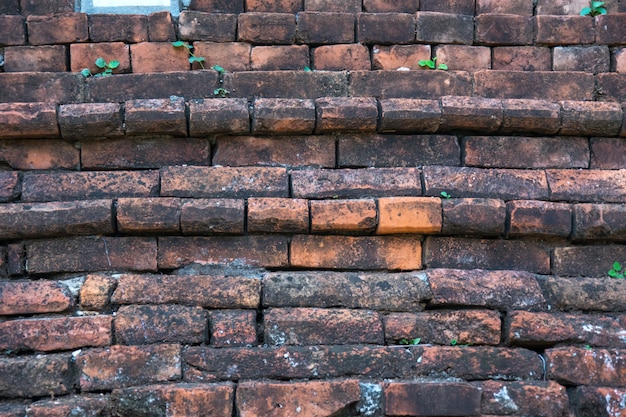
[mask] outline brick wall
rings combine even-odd
[[[0,416],[145,416],[288,417],[478,416],[617,417],[624,413],[626,391],[626,281],[606,276],[615,261],[626,263],[626,2],[606,1],[607,16],[579,16],[587,1],[383,0],[194,0],[176,20],[166,12],[147,16],[75,14],[73,0],[4,0],[0,9]],[[111,77],[83,77],[83,67],[97,73],[96,58],[121,61]],[[171,45],[174,40],[190,42],[206,69],[189,63],[186,51]],[[420,68],[418,61],[435,57],[448,71]]]

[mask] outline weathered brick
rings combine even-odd
[[[73,305],[73,299],[67,288],[55,281],[39,280],[41,281],[8,281],[0,282],[0,314],[5,315],[18,315],[42,313],[65,312]]]
[[[152,238],[128,237],[77,237],[72,238],[34,240],[26,243],[26,251],[28,255],[27,270],[32,274],[41,274],[55,272],[71,272],[109,270],[126,270],[155,271],[157,267],[156,258],[157,253],[156,240]]]
[[[311,233],[318,233],[347,234],[369,234],[374,232],[377,222],[377,209],[375,200],[371,199],[359,199],[339,200],[334,200],[310,201],[310,212]]]
[[[272,45],[268,46],[256,46],[251,49],[251,70],[258,71],[293,70],[300,70],[310,66],[309,57],[309,49],[307,45]]]
[[[290,263],[292,267],[316,268],[355,269],[374,269],[407,270],[420,269],[422,265],[421,244],[419,237],[385,237],[381,236],[365,237],[296,235],[292,239],[290,249]]]
[[[192,0],[189,9],[194,10],[218,13],[244,13],[244,0]]]
[[[581,417],[611,417],[620,414],[623,410],[622,402],[626,393],[624,389],[616,388],[579,386],[575,388],[569,393],[572,400],[572,408],[576,414]]]
[[[25,15],[40,15],[61,13],[74,11],[75,4],[70,0],[54,0],[43,3],[36,0],[20,0],[21,11]]]
[[[369,44],[379,43],[386,44],[404,44],[413,43],[415,39],[415,26],[414,15],[407,13],[357,13],[356,35],[358,43]]]
[[[596,43],[603,45],[622,45],[626,44],[626,40],[621,32],[626,25],[626,14],[623,13],[600,15],[595,18],[596,36]]]
[[[317,118],[316,121],[316,133],[325,133],[341,131],[367,132],[376,130],[378,115],[377,101],[373,98],[359,97],[335,97],[331,98],[320,98],[315,101]]]
[[[123,135],[123,123],[121,113],[121,106],[117,103],[83,103],[79,104],[68,104],[59,106],[58,115],[58,122],[61,132],[61,136],[65,139],[77,139],[94,138],[115,137]],[[83,142],[83,147],[87,142]]]
[[[521,71],[550,71],[552,68],[552,58],[550,49],[545,47],[531,46],[505,46],[499,47],[497,46],[492,48],[493,61],[492,68],[496,70]]]
[[[560,114],[561,108],[560,104],[547,102],[540,100],[514,99],[502,99],[503,109],[503,121],[501,127],[501,132],[506,133],[524,132],[540,134],[554,134],[559,130],[561,121]]]
[[[547,295],[552,305],[558,309],[565,310],[602,311],[626,311],[626,303],[624,302],[626,294],[626,290],[624,287],[624,281],[620,280],[589,278],[567,278],[549,277],[546,282]],[[611,264],[610,262],[606,269],[610,268]],[[593,262],[598,262],[596,257]]]
[[[546,302],[543,293],[535,276],[530,273],[519,271],[499,271],[434,269],[426,272],[433,296],[429,304],[435,305],[484,307],[502,310],[514,309],[537,310],[544,310]]]
[[[25,404],[21,404],[16,402],[17,403],[4,403],[0,405],[0,417],[23,417],[26,413],[26,408]]]
[[[624,176],[626,171],[622,170],[547,170],[546,173],[548,183],[550,187],[550,199],[554,201],[587,202],[626,202],[626,180]]]
[[[626,48],[614,48],[612,52],[611,71],[621,73],[626,73]]]
[[[313,99],[321,97],[346,96],[348,88],[347,74],[340,72],[315,72],[297,71],[263,72],[241,72],[225,75],[225,86],[231,93],[231,97],[242,97],[255,98],[259,97],[274,98],[291,98],[296,97],[304,99]]]
[[[616,136],[620,129],[622,123],[623,115],[622,109],[620,103],[595,103],[591,107],[588,102],[574,101],[565,101],[562,103],[562,126],[559,134],[564,135],[574,135],[579,134],[592,136]]]
[[[433,133],[438,130],[441,120],[441,109],[437,100],[404,99],[386,99],[384,100],[379,100],[380,110],[380,124],[379,131],[384,132],[414,132]],[[426,146],[423,150],[428,150],[431,146]]]
[[[257,135],[260,134],[279,134],[283,135],[300,134],[312,134],[315,126],[315,105],[312,100],[294,99],[269,99],[259,98],[254,101],[254,107],[252,121],[252,133]]]
[[[250,132],[250,119],[247,100],[241,99],[219,98],[208,100],[191,101],[189,104],[189,132],[191,136],[200,136],[218,133],[242,134]]]
[[[145,346],[126,346],[116,345],[103,349],[97,349],[83,350],[76,359],[79,368],[80,388],[84,392],[108,390],[130,386],[177,380],[181,378],[180,345],[172,344],[158,344]]]
[[[388,198],[378,198],[378,207],[379,213],[378,224],[376,234],[405,234],[409,233],[418,234],[430,234],[440,232],[442,227],[442,215],[441,200],[427,197],[388,197]]]
[[[245,0],[245,5],[246,11],[253,12],[273,12],[296,13],[299,11],[303,10],[303,0],[280,0],[276,1],[258,0]]]
[[[293,197],[300,198],[358,198],[384,196],[418,196],[422,194],[420,178],[420,170],[416,168],[380,168],[368,170],[351,170],[347,169],[292,171],[291,176],[291,184]]]
[[[110,234],[114,232],[112,213],[112,200],[94,200],[90,201],[56,202],[27,204],[29,203],[21,203],[0,205],[0,239],[11,239],[51,237],[71,235]]]
[[[194,11],[182,11],[180,14],[178,27],[180,38],[187,41],[196,41],[231,42],[236,40],[237,15],[224,13],[206,13]]]
[[[176,30],[174,22],[171,15],[168,11],[162,11],[160,12],[155,12],[148,15],[148,28],[149,40],[153,42],[159,42],[176,41]]]
[[[506,382],[490,380],[472,383],[482,391],[481,412],[485,413],[503,415],[540,415],[560,417],[568,417],[569,404],[568,395],[566,388],[553,381],[543,382],[545,381],[521,382],[516,381]]]
[[[626,74],[610,73],[601,73],[596,76],[599,84],[598,91],[602,93],[603,99],[624,102],[626,102]],[[624,137],[626,129],[622,128],[621,135]]]
[[[536,15],[579,15],[581,9],[589,5],[587,1],[583,0],[538,0],[536,7]]]
[[[193,167],[167,167],[161,169],[161,196],[189,197],[200,198],[206,197],[211,198],[274,197],[288,197],[288,177],[285,168],[227,167]],[[207,183],[207,178],[212,181]]]
[[[425,195],[439,196],[441,192],[445,192],[454,197],[487,198],[497,198],[506,200],[515,199],[544,200],[548,198],[548,183],[543,172],[537,171],[506,169],[483,169],[467,167],[427,166],[423,168],[425,191]]]
[[[376,344],[380,345],[384,343],[384,335],[381,317],[375,311],[366,310],[300,308],[272,308],[264,313],[264,342],[271,345],[331,345],[354,344]]]
[[[502,111],[502,104],[500,100],[475,97],[465,97],[450,96],[441,98],[442,122],[440,130],[473,130],[487,133],[497,131],[501,124],[503,116]]]
[[[385,333],[385,339],[387,343],[399,343],[402,339],[409,340],[419,338],[421,343],[448,345],[453,339],[459,344],[486,345],[496,345],[500,344],[501,322],[499,313],[489,310],[462,310],[458,311],[448,310],[439,310],[435,312],[409,313],[392,313],[383,317]]]
[[[295,15],[288,13],[253,13],[242,13],[238,17],[237,33],[239,41],[248,42],[255,44],[290,44],[295,41],[296,25],[296,20]]]
[[[56,399],[45,399],[37,401],[28,405],[27,412],[27,417],[60,417],[82,412],[88,415],[98,416],[105,415],[110,412],[109,397],[101,394],[87,394],[83,395],[60,397]],[[26,414],[20,414],[20,417]]]
[[[475,9],[474,1],[470,0],[420,0],[420,10],[427,11],[452,13],[462,15],[474,15],[474,7]]]
[[[553,70],[558,71],[584,71],[593,73],[608,72],[610,67],[610,52],[607,46],[598,46],[579,46],[557,47],[553,48]]]
[[[428,99],[433,99],[437,100],[442,96],[452,95],[463,96],[471,95],[469,76],[467,72],[425,71],[360,71],[351,73],[349,90],[352,96],[377,97],[384,99],[393,98]]]
[[[345,71],[370,70],[371,66],[369,49],[365,45],[359,44],[343,44],[339,45],[325,45],[312,49],[312,62],[315,70],[336,71]]]
[[[296,38],[298,42],[306,44],[349,44],[355,42],[355,15],[351,13],[324,12],[308,12],[298,13],[297,28]]]
[[[590,138],[591,154],[591,161],[590,168],[595,169],[619,169],[626,166],[626,143],[623,139],[615,138]]]
[[[174,48],[170,42],[143,42],[130,45],[130,54],[132,62],[132,68],[134,73],[150,73],[159,72],[182,71],[189,70],[190,66],[187,52],[185,48]],[[159,59],[155,59],[158,55]]]
[[[4,70],[7,72],[25,72],[29,71],[36,72],[60,72],[67,71],[66,60],[67,47],[62,45],[47,45],[45,46],[12,46],[4,48]]]
[[[218,64],[227,71],[249,71],[251,67],[250,57],[252,46],[244,42],[206,42],[198,41],[194,43],[194,55],[205,58],[204,64],[205,68],[210,68]]]
[[[113,70],[114,73],[123,73],[131,71],[130,52],[130,46],[122,42],[102,42],[100,43],[74,43],[70,45],[71,69],[72,72],[79,72],[85,68],[89,69],[92,74],[97,74],[102,72],[101,68],[97,67],[95,63],[98,58],[103,58],[107,62],[114,60],[119,61],[119,67]]]
[[[362,0],[346,0],[341,2],[337,2],[333,0],[305,0],[305,10],[308,11],[336,12],[355,13],[362,11]]]
[[[148,23],[147,16],[143,15],[123,14],[94,14],[89,16],[89,26],[90,38],[92,42],[116,42],[135,43],[148,41]]]
[[[416,12],[415,18],[417,30],[416,35],[416,41],[420,43],[462,44],[472,45],[474,37],[474,20],[473,16],[456,14],[424,11]],[[444,31],[440,30],[443,26],[447,29]]]
[[[510,236],[554,236],[569,237],[571,231],[572,221],[572,209],[570,205],[565,203],[552,203],[548,202],[516,200],[507,203],[508,218],[508,232]]]
[[[497,236],[503,234],[505,229],[506,206],[502,200],[494,199],[470,198],[453,198],[442,200],[443,217],[442,232],[446,234],[465,234],[482,235],[486,236],[493,235]]]
[[[208,275],[136,275],[124,274],[119,277],[118,285],[110,301],[117,304],[172,304],[195,305],[211,308],[247,308],[254,309],[260,306],[261,283],[259,278],[240,276]]]
[[[7,202],[12,200],[16,198],[20,195],[21,189],[21,180],[18,171],[2,171],[0,174],[0,202]]]
[[[285,237],[279,236],[230,236],[226,237],[159,237],[159,245],[158,264],[159,268],[168,269],[177,268],[195,262],[210,264],[229,263],[238,263],[269,268],[283,267],[288,265],[287,242]]]
[[[71,354],[52,354],[45,355],[14,357],[0,357],[0,374],[12,377],[0,379],[0,397],[36,397],[69,394],[77,383],[75,373],[71,363],[72,359]]]
[[[406,13],[415,13],[419,8],[419,0],[398,0],[394,1],[384,0],[363,0],[363,7],[364,11],[372,13],[387,13],[391,12]]]
[[[263,278],[263,305],[271,307],[318,307],[323,308],[336,307],[393,311],[416,311],[423,310],[426,302],[431,296],[429,286],[423,274],[411,272],[405,273],[357,273],[353,272],[345,273],[333,271],[303,272],[292,271],[267,273]]]
[[[87,15],[83,13],[71,13],[67,13],[48,15],[31,15],[27,17],[26,21],[29,43],[33,45],[58,44],[67,44],[77,42],[84,42],[89,39],[89,35]],[[91,40],[94,40],[92,32]]]
[[[574,217],[572,238],[575,240],[624,240],[626,237],[626,226],[623,221],[626,211],[626,205],[608,204],[577,204],[573,206],[573,213]]]
[[[88,317],[72,317],[13,320],[0,323],[0,349],[5,350],[18,351],[27,350],[42,351],[69,350],[89,346],[103,346],[110,345],[112,341],[112,316],[90,316]]]
[[[338,166],[343,167],[407,167],[429,165],[459,165],[461,152],[457,137],[453,136],[438,135],[343,135],[339,138],[338,159]]]
[[[0,102],[7,103],[19,102],[24,103],[38,102],[55,103],[71,103],[80,101],[83,94],[84,77],[80,74],[64,73],[37,73],[29,72],[7,73],[0,73]]]
[[[533,21],[530,16],[512,15],[483,14],[476,17],[476,24],[475,39],[477,43],[487,45],[531,45],[533,42]]]
[[[58,169],[69,169],[74,170],[79,168],[80,164],[80,150],[68,142],[56,140],[23,140],[17,139],[15,140],[0,140],[0,161],[10,167],[16,170],[35,170]]]
[[[481,391],[467,382],[387,382],[384,389],[385,399],[385,413],[389,416],[430,416],[441,415],[454,416],[479,415],[481,407]]]
[[[0,128],[2,132],[0,135],[3,139],[23,139],[46,138],[59,138],[59,130],[56,120],[56,107],[54,104],[40,103],[2,103],[0,106]]]
[[[6,0],[0,7],[0,14],[7,15],[15,15],[20,14],[20,1],[18,0]]]
[[[117,280],[113,277],[101,274],[90,274],[87,275],[79,293],[80,307],[85,310],[89,310],[102,311],[109,307],[110,303],[110,298],[117,284]]]
[[[594,349],[590,350],[576,347],[562,347],[560,348],[549,349],[545,352],[547,363],[548,377],[564,384],[573,385],[589,385],[609,387],[623,387],[626,377],[626,363],[623,350],[611,349]]]
[[[209,332],[211,345],[217,347],[257,346],[256,311],[252,310],[213,310],[209,312],[209,319],[210,327]]]
[[[185,103],[183,97],[173,99],[132,100],[125,103],[125,121],[126,133],[130,135],[147,133],[154,134],[161,134],[177,136],[187,136],[187,125],[185,113]]]
[[[316,381],[287,383],[283,382],[244,381],[237,386],[236,406],[238,413],[241,417],[251,417],[263,415],[271,415],[277,417],[287,417],[296,414],[303,417],[329,416],[347,408],[360,400],[360,391],[359,382],[355,380],[346,380],[342,381]],[[266,400],[273,397],[273,401]]]
[[[524,0],[510,0],[506,1],[494,0],[476,0],[476,15],[487,13],[498,14],[515,14],[533,16],[533,5]]]
[[[25,270],[25,254],[23,245],[20,241],[20,243],[14,243],[7,245],[7,271],[9,275],[22,275]]]
[[[190,235],[219,234],[244,234],[245,204],[244,200],[224,199],[190,199],[182,201],[180,216],[181,229],[183,234]]]
[[[436,48],[434,54],[437,58],[437,62],[446,64],[449,70],[455,70],[474,71],[484,69],[490,69],[492,58],[491,48],[487,47],[479,46],[451,45],[441,45]]]
[[[119,198],[116,207],[116,217],[118,230],[123,233],[152,233],[156,232],[163,233],[175,233],[180,232],[180,219],[181,203],[179,199],[173,198]]]
[[[309,212],[308,201],[304,199],[274,198],[248,198],[247,230],[251,233],[307,233],[309,229]]]
[[[115,336],[118,344],[139,345],[163,342],[175,342],[188,344],[205,342],[207,338],[207,330],[208,324],[206,311],[200,307],[195,307],[175,305],[161,305],[157,306],[145,305],[132,305],[128,306],[121,306],[117,311],[114,322]]]
[[[158,171],[128,171],[106,172],[73,172],[69,173],[63,172],[41,173],[28,172],[24,174],[22,188],[22,201],[26,202],[92,199],[101,199],[111,197],[148,197],[156,195],[158,187],[159,175]]]
[[[594,42],[595,32],[593,25],[593,19],[583,16],[537,15],[535,19],[536,41],[538,44],[551,46],[556,45],[583,44],[589,44]]]
[[[8,15],[2,14],[0,17],[0,46],[21,45],[26,44],[26,26],[24,17],[17,15]]]
[[[554,249],[553,256],[552,266],[554,274],[560,276],[578,276],[605,277],[613,262],[618,261],[626,260],[626,247],[619,245],[608,245],[606,246],[585,246],[559,247]]]
[[[395,70],[406,69],[414,70],[423,69],[419,65],[419,60],[427,60],[431,58],[431,45],[374,45],[372,48],[372,69],[389,70]]]

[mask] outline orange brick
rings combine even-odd
[[[295,99],[273,99],[257,98],[254,102],[254,108],[252,124],[252,134],[312,134],[315,126],[315,106],[313,100]]]
[[[59,130],[58,126],[55,122],[56,118],[56,106],[51,103],[0,103],[0,136],[4,139],[23,139],[46,138],[55,138],[59,137]]]
[[[296,23],[296,15],[289,13],[243,13],[238,16],[238,24],[237,29],[239,41],[250,42],[256,44],[291,44],[295,41]]]
[[[148,26],[149,40],[153,42],[159,42],[176,41],[176,30],[173,18],[169,11],[163,11],[161,12],[155,12],[149,15],[148,16]]]
[[[248,101],[245,99],[215,98],[210,100],[204,100],[192,101],[188,103],[189,113],[189,132],[192,137],[199,137],[206,136],[217,133],[242,134],[248,133],[250,129],[250,118],[248,106]]]
[[[288,70],[302,70],[310,65],[309,60],[309,48],[305,45],[280,45],[276,46],[257,46],[252,48],[251,55],[251,69],[259,71]]]
[[[47,140],[0,140],[0,161],[12,168],[18,170],[36,170],[57,169],[61,168],[75,170],[80,164],[80,150],[68,142],[56,140]]]
[[[59,106],[58,117],[58,121],[61,131],[61,136],[65,139],[77,139],[82,140],[86,138],[100,138],[120,136],[124,134],[120,103],[81,103],[79,104],[69,104]],[[82,143],[83,148],[86,143],[92,143],[87,141]],[[80,156],[84,157],[84,153]]]
[[[98,274],[88,274],[80,289],[79,296],[81,309],[101,311],[108,307],[110,303],[110,298],[118,281],[114,278],[106,275]]]
[[[249,71],[251,67],[250,58],[252,46],[248,43],[240,42],[194,42],[194,52],[197,56],[205,58],[205,68],[209,68],[216,65],[220,66],[227,71]]]
[[[491,69],[491,48],[487,47],[479,46],[453,45],[443,45],[436,48],[434,54],[437,58],[437,63],[447,65],[449,70],[462,70],[471,72],[483,69]]]
[[[317,70],[342,71],[345,70],[370,70],[371,68],[369,49],[365,46],[360,44],[347,44],[343,45],[327,45],[314,48],[312,54],[313,67]]]
[[[512,201],[507,203],[508,217],[508,223],[509,234],[513,236],[556,236],[569,237],[571,231],[572,219],[572,210],[570,205],[565,203],[555,203],[535,201]]]
[[[190,235],[235,234],[243,234],[245,217],[244,212],[245,208],[245,204],[244,200],[229,199],[187,199],[182,202],[180,217],[180,221],[183,234]]]
[[[78,42],[86,42],[89,38],[88,21],[86,13],[64,13],[63,14],[45,15],[38,16],[34,15],[27,16],[27,26],[29,41],[30,45],[60,44]]]
[[[626,170],[567,170],[550,170],[546,171],[548,181],[551,191],[551,200],[556,201],[606,202],[618,202],[622,203],[626,202],[626,184],[624,177]]]
[[[436,198],[418,197],[389,197],[389,198],[378,198],[379,216],[378,226],[376,232],[377,234],[428,233],[436,233],[442,230],[442,215],[441,200]]]
[[[18,315],[39,313],[62,312],[68,310],[73,304],[73,300],[67,288],[55,281],[39,280],[41,281],[16,281],[0,282],[0,315]]]
[[[386,99],[379,101],[381,109],[381,123],[379,131],[384,132],[415,132],[432,133],[436,132],[439,128],[441,120],[441,109],[438,100],[404,99]]]
[[[486,133],[495,131],[501,126],[503,115],[501,100],[475,97],[441,97],[442,121],[441,130],[474,130]]]
[[[114,73],[123,73],[131,71],[130,56],[130,46],[122,42],[115,42],[107,43],[104,42],[100,43],[75,43],[70,45],[71,72],[78,72],[87,67],[94,75],[102,71],[95,65],[95,61],[99,58],[103,58],[108,62],[116,60],[120,63],[119,67],[114,70]]]
[[[218,347],[257,346],[256,314],[256,310],[211,310],[209,314],[211,345]]]
[[[431,58],[431,45],[374,45],[372,51],[372,69],[391,70],[397,70],[401,68],[409,69],[413,70],[422,69],[419,65],[419,60],[427,60]]]
[[[519,415],[538,416],[567,416],[571,411],[569,393],[565,387],[554,381],[517,381],[509,382],[489,380],[472,384],[482,389],[482,414],[499,415],[510,413],[514,403],[516,411]],[[600,413],[592,413],[592,415],[603,415]],[[501,396],[506,393],[506,400]],[[585,407],[591,405],[587,403]]]
[[[110,408],[109,397],[98,394],[85,394],[83,395],[68,396],[51,399],[45,399],[37,401],[28,405],[28,411],[29,417],[62,417],[76,413],[78,409],[88,414],[96,415],[109,412]]]
[[[377,223],[377,211],[375,201],[370,199],[351,199],[349,200],[322,200],[318,201],[314,200],[310,201],[311,219],[311,232],[316,233],[334,233],[343,234],[345,233],[368,234],[374,231]]]
[[[133,44],[129,47],[132,61],[133,72],[138,73],[164,72],[173,71],[183,71],[191,69],[186,48],[181,47],[177,48],[168,42],[141,42],[143,43]]]
[[[250,198],[248,201],[248,231],[252,233],[258,233],[262,232],[269,233],[307,233],[309,229],[309,213],[308,200],[302,199],[278,198]]]
[[[608,387],[623,387],[626,382],[626,362],[623,355],[625,350],[609,349],[586,349],[579,347],[568,346],[545,350],[549,379],[559,381],[566,384],[581,385],[588,385]]]
[[[550,71],[552,67],[551,51],[548,47],[528,46],[493,47],[493,62],[492,66],[494,70],[527,71]]]
[[[328,98],[320,98],[315,101],[317,118],[316,125],[316,133],[325,133],[341,131],[364,132],[376,130],[378,115],[377,100],[371,97],[332,97]]]

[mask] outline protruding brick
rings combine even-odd
[[[442,227],[442,217],[441,200],[435,198],[421,197],[389,197],[387,198],[378,198],[379,219],[376,234],[404,234],[408,233],[419,234],[430,234],[440,232]]]
[[[622,13],[613,13],[615,14],[600,15],[595,18],[596,36],[596,43],[602,45],[622,45],[626,44],[624,38],[620,32],[622,28],[626,26],[626,14]]]
[[[269,99],[259,98],[254,101],[254,108],[252,122],[252,134],[279,134],[283,135],[296,134],[312,134],[315,126],[315,105],[313,100],[295,99]]]
[[[61,13],[63,14],[43,15],[38,16],[34,15],[28,16],[26,21],[28,32],[29,44],[34,45],[57,44],[67,44],[77,42],[85,42],[90,38],[89,33],[87,15],[83,13]],[[95,41],[92,33],[91,40]]]
[[[554,201],[587,202],[626,202],[626,170],[548,170],[546,173],[551,192],[550,199]]]
[[[562,103],[562,126],[559,133],[562,135],[568,135],[609,136],[616,136],[622,124],[623,114],[620,103],[614,103],[604,102],[590,104],[590,102],[574,101],[566,101]]]
[[[373,232],[377,224],[377,209],[375,201],[371,199],[352,199],[348,200],[326,200],[318,201],[312,200],[310,203],[311,233],[355,234],[369,234]]]
[[[309,47],[306,45],[273,45],[269,46],[256,46],[251,49],[251,70],[258,71],[295,70],[302,70],[306,67],[310,67],[309,54]]]
[[[21,191],[20,187],[21,183],[20,177],[18,171],[2,171],[0,174],[0,202],[7,202],[12,200],[18,197]]]
[[[420,10],[436,12],[443,12],[464,15],[474,15],[475,6],[474,1],[470,0],[420,0]]]
[[[446,234],[468,234],[489,236],[492,235],[498,236],[503,234],[505,230],[506,207],[504,201],[497,199],[469,198],[452,198],[442,200],[443,218],[442,232]]]
[[[465,15],[424,11],[416,12],[416,24],[417,30],[416,37],[416,41],[420,43],[462,44],[472,45],[474,38],[474,17],[470,15]],[[440,30],[443,26],[447,29],[444,31]]]
[[[320,98],[315,101],[317,118],[316,125],[316,133],[324,133],[340,131],[353,131],[360,132],[375,131],[377,123],[378,114],[377,101],[373,98],[357,97],[351,98],[335,97],[333,98]]]
[[[577,240],[622,240],[626,239],[626,224],[622,221],[626,215],[626,205],[608,204],[577,204],[573,206],[574,217],[572,239]]]
[[[104,311],[110,304],[110,298],[117,284],[117,280],[113,277],[101,274],[88,274],[80,290],[79,295],[80,305],[82,309],[87,310]]]
[[[189,101],[189,130],[190,136],[195,137],[218,133],[237,134],[248,133],[250,130],[250,119],[247,100],[243,99],[219,98],[208,100]]]
[[[334,12],[355,13],[362,11],[362,0],[346,0],[339,3],[333,0],[305,0],[305,10],[308,11]]]
[[[476,15],[488,13],[495,14],[512,14],[532,16],[533,14],[533,5],[524,0],[510,0],[505,2],[498,0],[476,0]]]
[[[374,45],[372,48],[372,69],[389,70],[395,70],[406,69],[414,70],[423,69],[419,65],[419,60],[427,60],[431,58],[431,45]]]
[[[101,68],[97,67],[95,62],[98,58],[102,58],[108,63],[114,60],[119,61],[119,66],[113,70],[113,74],[131,72],[130,51],[130,46],[122,42],[102,42],[100,43],[74,43],[70,45],[71,69],[72,72],[79,72],[86,68],[93,74],[98,74],[102,72]]]
[[[295,71],[282,71],[280,72],[241,72],[232,74],[226,74],[225,83],[232,96],[252,98],[260,97],[273,98],[291,98],[296,97],[306,99],[313,99],[321,97],[338,96],[346,96],[348,88],[347,74],[342,72],[317,72]]]
[[[371,66],[369,49],[365,45],[359,44],[343,44],[339,45],[325,45],[312,49],[312,61],[313,65],[316,70],[334,71],[341,71],[370,70]]]
[[[45,46],[16,46],[6,47],[4,51],[4,70],[7,72],[61,72],[67,71],[66,61],[67,47],[62,45],[47,45]]]
[[[34,170],[67,169],[75,170],[80,168],[80,151],[71,143],[54,139],[30,140],[25,140],[15,139],[13,140],[0,140],[0,161],[15,170]]]
[[[479,46],[451,45],[442,45],[436,48],[433,55],[437,57],[437,63],[442,64],[446,64],[449,70],[456,70],[473,71],[491,68],[492,55],[491,48],[487,47]]]
[[[330,12],[325,10],[322,12],[308,12],[298,13],[296,40],[305,44],[349,44],[355,42],[355,15],[351,13],[344,13]]]
[[[40,103],[0,103],[0,137],[4,139],[24,139],[47,138],[59,138],[59,128],[56,122],[56,107],[54,104]]]
[[[243,13],[238,16],[238,21],[237,32],[239,41],[248,42],[255,44],[291,44],[295,41],[296,25],[295,15],[288,13],[256,13]]]
[[[181,378],[180,346],[175,344],[159,344],[146,346],[126,346],[116,345],[103,349],[84,350],[76,359],[80,372],[79,376],[81,391],[86,392],[108,390],[130,386],[177,380]]]
[[[0,89],[3,93],[0,97],[0,102],[7,103],[19,102],[26,103],[40,102],[53,103],[72,103],[81,101],[83,94],[84,77],[79,74],[65,73],[37,73],[29,72],[7,73],[0,73]]]
[[[211,346],[220,347],[257,346],[256,316],[256,310],[213,310],[209,312],[210,331],[209,329]]]
[[[535,201],[518,201],[507,202],[508,218],[508,227],[509,235],[514,236],[554,236],[569,237],[571,231],[572,219],[572,210],[570,205],[565,203],[555,203]]]
[[[505,46],[499,47],[497,46],[492,48],[493,61],[492,68],[496,70],[521,71],[550,71],[552,68],[552,58],[550,49],[546,47],[530,46]]]
[[[121,42],[133,44],[148,41],[148,19],[146,15],[132,14],[93,14],[89,16],[90,41],[95,42]]]
[[[481,392],[482,391],[466,382],[392,382],[385,384],[385,413],[389,416],[433,416],[437,415],[458,416],[476,415],[480,414]]]
[[[496,99],[488,99],[476,97],[465,97],[450,96],[441,98],[442,121],[441,130],[471,130],[483,132],[495,132],[500,126],[503,118],[501,101]]]
[[[394,98],[427,99],[439,100],[441,96],[455,95],[460,96],[470,96],[471,92],[469,74],[465,72],[429,71],[360,71],[351,73],[349,89],[352,96],[361,97],[378,97],[383,99]]]
[[[116,220],[119,231],[123,233],[152,233],[157,232],[166,234],[171,233],[175,234],[180,231],[180,216],[181,204],[179,199],[173,198],[120,198],[117,202]]]
[[[73,304],[73,299],[67,288],[55,281],[39,280],[41,281],[8,281],[0,282],[0,315],[18,315],[42,313],[64,312],[70,308]]]
[[[533,22],[531,16],[513,15],[482,14],[476,17],[476,26],[475,39],[477,43],[487,45],[530,45],[533,41],[533,29],[532,31]]]
[[[370,13],[387,13],[391,12],[414,13],[419,9],[419,0],[398,0],[394,1],[382,0],[363,0],[363,10]]]
[[[244,234],[245,204],[244,200],[228,199],[189,199],[182,202],[180,218],[182,233],[187,235],[224,234]]]
[[[251,67],[250,58],[252,46],[244,42],[206,42],[198,41],[194,43],[194,55],[205,58],[204,64],[205,68],[210,68],[218,64],[227,71],[249,71]]]
[[[572,401],[572,408],[576,414],[582,417],[611,417],[621,413],[623,409],[622,403],[626,390],[618,388],[596,387],[578,386],[570,394]]]
[[[125,121],[126,133],[130,135],[143,134],[147,133],[154,134],[163,134],[177,136],[187,136],[187,125],[185,113],[185,103],[183,97],[172,99],[163,99],[133,100],[125,102]]]
[[[2,14],[0,17],[0,46],[21,45],[26,44],[26,29],[24,16],[16,15],[6,15]]]
[[[176,31],[175,24],[171,15],[168,11],[162,11],[160,12],[155,12],[148,15],[148,28],[149,40],[153,42],[161,42],[176,41]]]
[[[553,249],[552,271],[554,275],[561,276],[575,276],[606,277],[609,270],[615,261],[621,262],[626,260],[626,247],[621,245],[615,245],[597,246],[582,246],[560,247]]]
[[[560,104],[547,102],[540,100],[514,99],[502,99],[503,111],[503,121],[501,127],[501,132],[506,133],[526,132],[540,134],[554,134],[559,130],[561,122],[560,114],[561,108]]]
[[[546,282],[547,295],[552,305],[558,309],[565,310],[604,311],[626,311],[626,288],[624,288],[624,281],[618,280],[591,278],[567,278],[549,277]],[[612,263],[607,265],[607,273],[612,264]],[[598,262],[597,258],[592,262]]]
[[[65,139],[77,139],[94,138],[115,137],[123,135],[123,123],[121,113],[121,106],[117,103],[83,103],[79,104],[68,104],[59,106],[58,115],[58,122],[61,132],[61,136]]]
[[[607,387],[622,387],[626,381],[626,363],[623,350],[593,349],[591,350],[573,347],[564,347],[546,350],[548,377],[565,384],[602,386]]]
[[[304,199],[276,198],[250,198],[248,201],[248,217],[247,222],[248,232],[253,233],[307,233],[309,229],[309,212],[308,201]]]
[[[481,409],[483,413],[509,415],[539,415],[564,417],[568,415],[569,405],[568,393],[565,387],[553,381],[515,381],[507,382],[490,380],[472,383],[477,387],[481,389],[482,393]]]
[[[292,267],[313,268],[358,269],[376,269],[407,270],[420,269],[422,265],[420,239],[416,237],[386,237],[380,236],[364,237],[297,235],[292,238],[290,254],[290,263]]]
[[[379,100],[381,116],[380,126],[379,130],[382,132],[414,132],[433,133],[437,131],[441,122],[441,109],[438,101],[434,100],[406,99],[387,99],[383,100]],[[425,148],[430,150],[430,147]]]
[[[0,379],[0,396],[4,398],[27,397],[38,397],[69,394],[77,383],[75,373],[72,364],[72,356],[68,354],[52,354],[48,355],[25,356],[12,358],[4,356],[0,358],[0,374],[12,377]]]
[[[110,412],[109,397],[101,394],[83,394],[81,395],[60,397],[55,399],[45,399],[37,401],[28,405],[28,417],[60,417],[82,412],[88,415],[101,415]]]
[[[404,44],[413,43],[415,38],[414,33],[415,23],[413,14],[403,13],[361,13],[357,15],[357,42],[365,44],[372,44],[376,43],[387,44]]]

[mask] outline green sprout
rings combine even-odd
[[[94,74],[87,68],[82,69],[80,73],[85,77],[89,77],[92,76],[96,77],[109,76],[113,74],[113,70],[117,69],[121,63],[116,60],[112,60],[108,63],[103,57],[98,57],[95,62],[96,67],[99,68],[100,72]]]
[[[445,191],[442,191],[440,194],[443,198],[448,199],[452,198],[451,197],[451,195]]]
[[[599,15],[603,15],[607,14],[607,10],[604,6],[605,2],[597,1],[591,1],[590,3],[590,7],[586,7],[581,10],[580,15],[585,16],[590,16],[594,17]]]
[[[399,340],[399,344],[402,345],[417,345],[421,342],[421,338],[416,338],[410,339],[404,338]]]
[[[432,59],[426,60],[420,60],[418,63],[420,67],[426,67],[431,69],[448,70],[448,66],[444,63],[436,64],[437,57],[433,57]]]
[[[188,60],[190,64],[197,63],[199,64],[202,69],[205,69],[203,62],[205,61],[205,58],[200,56],[196,56],[192,51],[194,47],[187,42],[181,41],[174,41],[176,42],[172,42],[172,45],[177,48],[181,47],[185,48],[189,56]]]
[[[625,271],[620,263],[616,261],[616,262],[613,263],[612,267],[608,272],[609,277],[619,279],[624,279],[625,275]]]
[[[216,97],[225,98],[226,98],[230,92],[230,91],[224,88],[220,87],[221,88],[217,88],[214,90],[214,94]]]

